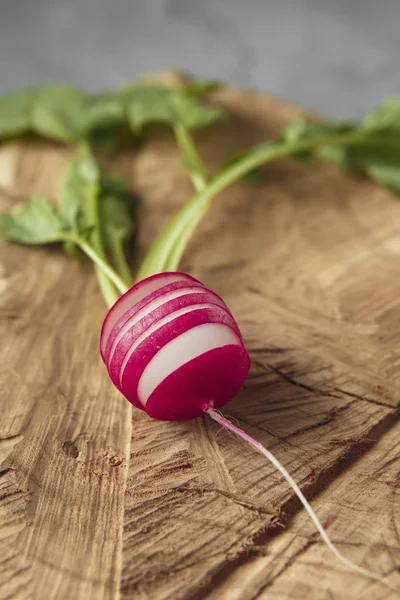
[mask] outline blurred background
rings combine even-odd
[[[173,67],[183,69],[199,77],[223,80],[239,86],[254,88],[303,104],[335,117],[354,118],[389,94],[400,94],[399,51],[400,0],[84,0],[0,0],[0,91],[46,81],[72,82],[93,91],[121,84],[141,74]]]

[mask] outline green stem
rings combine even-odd
[[[81,238],[72,236],[66,236],[66,239],[76,244],[95,264],[114,285],[121,294],[125,293],[129,289],[130,285],[121,278],[118,274],[98,253],[91,245]],[[119,298],[114,289],[115,297],[113,303]]]
[[[100,216],[99,199],[100,195],[100,186],[98,182],[93,182],[91,185],[90,195],[87,209],[89,219],[93,227],[91,235],[91,245],[105,264],[107,260],[103,239]],[[103,296],[108,306],[112,306],[119,297],[112,282],[105,272],[99,265],[95,264],[95,273]],[[82,143],[79,147],[79,150],[82,155],[90,156],[92,155],[90,146],[86,143]],[[130,273],[128,269],[128,275],[125,280],[130,280]],[[125,279],[126,271],[122,277]]]
[[[119,295],[110,280],[99,267],[95,264],[95,272],[98,283],[102,294],[108,308],[111,308],[115,303],[119,297]]]
[[[208,180],[207,170],[198,153],[191,134],[189,130],[183,125],[178,123],[174,127],[174,132],[177,144],[185,167],[189,173],[196,191],[201,191],[206,188]]]
[[[333,146],[354,146],[358,144],[381,147],[393,147],[400,150],[399,144],[385,137],[366,138],[364,131],[347,133],[301,141],[290,144],[286,142],[272,142],[261,144],[239,160],[216,175],[203,190],[198,191],[178,212],[167,227],[156,240],[143,261],[137,276],[138,281],[158,272],[177,270],[182,256],[188,242],[197,226],[207,211],[214,197],[230,185],[239,180],[246,174],[259,167],[274,160],[290,156],[299,152],[309,152],[320,146],[326,145]]]
[[[91,234],[91,243],[93,247],[102,260],[106,261],[106,255],[104,249],[101,232],[101,228],[99,212],[99,187],[97,183],[93,183],[91,186],[90,200],[88,204],[88,216],[93,226],[93,230]],[[95,265],[95,273],[103,296],[106,302],[109,307],[113,305],[118,297],[114,287],[108,277],[98,265]]]
[[[122,244],[118,242],[112,244],[109,250],[114,264],[117,272],[124,280],[132,285],[132,274],[125,255],[124,249]]]

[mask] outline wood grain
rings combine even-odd
[[[2,461],[0,471],[0,598],[44,598],[49,599],[118,598],[121,566],[121,536],[125,487],[131,427],[130,407],[108,384],[98,352],[98,333],[105,309],[89,270],[67,260],[59,252],[13,246],[1,241],[2,288],[1,293],[1,320],[0,379],[1,396],[0,401],[0,449]],[[0,154],[1,208],[9,208],[34,190],[56,196],[59,173],[67,157],[55,147],[14,147],[2,149]]]
[[[391,598],[386,589],[345,572],[321,545],[286,484],[265,460],[206,418],[186,423],[157,423],[134,409],[132,438],[131,408],[111,387],[98,354],[98,330],[105,311],[89,266],[71,263],[55,250],[28,249],[0,242],[0,390],[0,598],[86,599],[191,600],[310,599]],[[399,425],[400,207],[396,199],[359,176],[346,176],[323,164],[310,169],[287,160],[265,167],[265,181],[260,187],[241,183],[220,195],[192,241],[182,266],[226,299],[240,325],[252,358],[252,371],[243,391],[223,410],[275,453],[312,499],[321,519],[335,518],[328,528],[341,550],[352,560],[399,580]],[[137,262],[170,216],[193,192],[169,132],[156,128],[140,152],[127,152],[110,162],[110,168],[122,174],[141,198]],[[278,133],[284,125],[305,112],[279,101],[227,88],[213,92],[209,100],[230,110],[231,122],[196,134],[200,152],[213,172],[232,154]],[[25,201],[32,192],[43,192],[56,199],[60,174],[69,154],[54,145],[13,144],[0,148],[0,207],[2,211]]]

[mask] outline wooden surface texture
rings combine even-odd
[[[105,310],[89,265],[79,266],[54,250],[25,248],[0,241],[0,599],[80,599],[197,600],[387,599],[396,597],[384,587],[345,571],[319,540],[282,477],[261,456],[205,418],[183,423],[156,422],[134,409],[112,388],[98,353],[99,329]],[[324,164],[310,169],[288,160],[266,166],[263,185],[237,184],[219,196],[192,241],[182,267],[224,297],[240,325],[253,362],[245,388],[223,411],[274,452],[305,491],[341,552],[362,566],[387,574],[400,585],[400,426],[399,411],[400,355],[400,201],[361,177],[344,175]],[[123,175],[140,198],[137,262],[160,229],[193,191],[169,132],[155,130],[143,149],[114,158],[108,166]],[[285,124],[302,114],[300,109],[252,93],[223,89],[212,93],[209,99],[231,111],[231,121],[195,135],[203,158],[214,172],[231,154],[277,134]],[[16,143],[0,147],[0,209],[7,210],[24,202],[35,191],[55,197],[68,152],[53,145]]]

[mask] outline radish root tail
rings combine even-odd
[[[377,581],[386,586],[400,595],[400,589],[395,586],[381,575],[370,571],[359,566],[351,561],[341,554],[331,541],[324,528],[299,487],[284,467],[275,457],[275,456],[260,443],[240,428],[233,424],[213,408],[209,408],[206,412],[209,416],[219,424],[246,442],[257,451],[267,458],[282,475],[293,490],[315,525],[322,539],[332,553],[347,569],[370,579]]]

